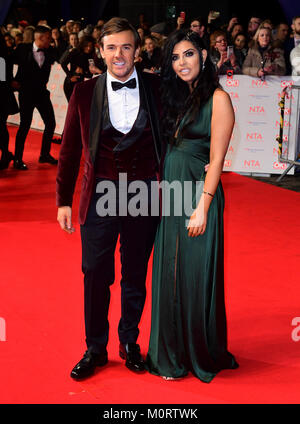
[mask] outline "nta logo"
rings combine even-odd
[[[264,141],[261,133],[253,132],[255,133],[247,133],[247,140],[249,141],[262,142]]]
[[[249,112],[252,113],[265,113],[265,110],[263,106],[249,106]]]

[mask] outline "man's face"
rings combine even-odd
[[[277,34],[277,38],[280,40],[284,41],[287,38],[289,29],[288,25],[284,24],[281,24],[278,28]]]
[[[297,18],[294,23],[293,25],[292,23],[292,28],[294,32],[297,36],[300,36],[300,18]]]
[[[135,48],[135,40],[133,32],[129,30],[116,33],[105,36],[102,40],[103,46],[100,47],[101,56],[105,61],[109,72],[112,76],[121,81],[126,81],[130,76],[133,72],[134,68],[134,60],[138,57],[139,53],[139,48]]]
[[[248,25],[248,31],[253,34],[255,33],[257,29],[260,24],[260,19],[255,17],[251,17],[251,18]]]
[[[37,46],[37,47],[45,49],[49,48],[50,45],[52,40],[51,31],[44,33],[39,33],[35,34],[35,42]]]

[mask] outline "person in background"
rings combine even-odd
[[[55,48],[57,52],[58,56],[59,60],[60,59],[67,49],[68,45],[68,44],[65,39],[64,39],[60,30],[58,27],[53,27],[51,32],[52,38],[51,46]]]
[[[11,84],[13,75],[13,69],[12,56],[11,51],[7,45],[1,32],[0,34],[0,58],[5,60],[5,79],[0,81],[0,147],[1,155],[0,166],[0,170],[6,169],[14,158],[14,155],[9,150],[9,133],[7,127],[7,119],[9,115],[15,114],[19,112],[18,105],[15,98]]]
[[[102,26],[95,26],[93,30],[92,36],[95,40],[95,51],[98,58],[101,59],[100,47],[100,43],[99,42],[101,34],[102,28]]]
[[[64,83],[64,92],[68,101],[69,101],[75,86],[78,82],[82,82],[86,78],[92,78],[93,75],[90,70],[89,58],[93,60],[97,69],[97,73],[102,73],[104,68],[103,60],[98,58],[95,51],[95,39],[91,36],[85,36],[80,40],[78,48],[75,48],[63,55],[60,60],[61,65],[66,74],[66,77]]]
[[[37,26],[41,26],[39,25],[45,26],[49,26],[48,23],[47,19],[42,19],[38,21]]]
[[[263,20],[259,26],[260,29],[260,27],[269,28],[272,34],[273,31],[273,27],[274,28],[272,21],[269,19],[265,19],[267,20]]]
[[[283,50],[284,51],[284,55],[286,68],[286,75],[290,75],[292,71],[290,60],[290,53],[293,47],[293,44],[291,39],[289,36],[289,26],[286,22],[282,22],[277,25],[275,32],[273,44],[274,48],[278,48]]]
[[[237,33],[233,39],[234,51],[235,56],[240,69],[242,69],[244,61],[247,55],[248,49],[247,42],[247,38],[245,34],[243,33]]]
[[[297,46],[293,48],[290,54],[290,61],[292,69],[292,75],[295,76],[299,76],[300,74],[300,44]]]
[[[33,26],[28,26],[24,29],[23,36],[23,43],[33,43],[34,39],[34,35],[35,27]]]
[[[285,44],[289,37],[289,27],[287,23],[283,22],[280,22],[276,27],[275,35],[274,36],[274,47],[280,48],[283,49],[285,48]]]
[[[228,42],[230,42],[231,43],[233,38],[232,33],[234,26],[239,24],[239,20],[237,16],[234,15],[230,20],[227,26],[225,31],[226,33]],[[241,30],[239,32],[243,30],[241,28]]]
[[[230,33],[227,33],[227,39],[229,44],[232,45],[234,44],[234,40],[237,34],[239,33],[243,33],[243,26],[239,23],[235,23],[232,28]]]
[[[142,60],[140,64],[141,69],[154,72],[159,71],[160,66],[161,54],[161,49],[162,48],[158,47],[157,42],[155,38],[151,36],[146,36],[145,38],[141,56]]]
[[[211,43],[211,59],[215,66],[217,71],[219,75],[226,74],[229,70],[236,74],[241,74],[241,69],[238,64],[234,51],[228,57],[227,49],[228,45],[227,44],[226,33],[219,30],[212,33],[210,37]]]
[[[24,34],[17,28],[12,28],[10,31],[11,36],[14,38],[14,41],[17,34],[22,34],[20,35]]]
[[[22,20],[18,22],[18,29],[21,30],[19,31],[23,33],[25,29],[29,24],[28,21],[24,20]]]
[[[15,37],[15,45],[18,46],[18,45],[23,43],[23,34],[24,33],[20,32],[16,34]]]
[[[69,34],[73,32],[73,30],[74,20],[68,20],[65,25],[66,30],[67,34]]]
[[[143,28],[139,27],[137,30],[138,33],[140,37],[142,45],[144,42],[145,32]]]
[[[202,40],[204,44],[206,49],[209,50],[210,42],[208,32],[207,34],[206,24],[205,20],[201,17],[197,17],[191,21],[190,28],[190,30],[198,34]]]
[[[292,29],[292,33],[291,37],[288,37],[285,43],[284,47],[286,63],[287,63],[287,74],[290,75],[292,71],[292,68],[290,62],[290,54],[293,49],[300,44],[300,16],[294,16],[292,20],[291,29]]]
[[[261,23],[261,18],[256,16],[252,16],[249,21],[248,24],[248,39],[250,43],[252,40],[258,28]]]
[[[78,32],[80,32],[82,28],[81,27],[81,23],[80,21],[76,21],[73,23],[72,32],[80,33]]]
[[[159,47],[163,47],[166,37],[165,33],[166,33],[167,26],[165,22],[162,22],[154,25],[150,28],[151,36],[155,37],[157,40],[158,45]]]
[[[10,32],[12,28],[13,30],[14,26],[13,22],[11,22],[7,24],[6,27],[6,32]]]
[[[13,50],[15,47],[15,41],[13,36],[9,33],[5,33],[4,36],[4,40],[8,49],[11,50]]]
[[[283,50],[273,47],[272,36],[271,30],[268,28],[260,27],[257,31],[253,39],[253,47],[249,48],[248,52],[243,65],[243,72],[245,75],[249,75],[253,77],[257,77],[264,79],[266,75],[285,75],[286,69]]]
[[[35,30],[33,44],[21,44],[15,49],[13,57],[14,63],[18,65],[18,70],[13,82],[13,87],[19,91],[20,121],[20,125],[16,135],[15,146],[14,168],[23,171],[29,169],[22,159],[26,138],[30,128],[34,109],[37,108],[45,125],[43,133],[41,150],[40,152],[39,163],[48,163],[53,165],[57,165],[57,160],[51,156],[50,152],[52,140],[56,124],[54,112],[50,97],[50,93],[47,87],[52,64],[57,60],[57,55],[55,49],[50,46],[51,40],[51,28],[43,26],[38,26]]]

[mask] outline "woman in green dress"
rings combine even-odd
[[[224,195],[220,178],[234,123],[234,114],[230,98],[220,87],[213,65],[197,34],[179,30],[170,35],[164,47],[162,70],[162,103],[164,108],[163,133],[167,142],[167,149],[164,162],[162,193],[162,217],[156,238],[154,252],[152,286],[152,316],[150,341],[146,364],[149,372],[170,379],[180,378],[191,372],[203,382],[210,382],[220,370],[239,367],[234,357],[227,351],[227,331],[224,294],[223,210],[224,206]],[[192,199],[190,213],[186,207],[188,198]],[[174,189],[170,191],[170,183]]]

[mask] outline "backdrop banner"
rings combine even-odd
[[[279,133],[280,123],[280,108],[278,104],[280,100],[280,95],[284,87],[294,84],[300,84],[300,77],[282,76],[284,77],[270,76],[263,80],[243,75],[234,75],[232,79],[226,75],[220,77],[220,82],[225,91],[230,95],[235,112],[235,124],[230,144],[224,164],[224,171],[232,171],[242,173],[249,173],[280,174],[287,168],[287,164],[278,162],[278,143],[276,139]],[[299,90],[288,90],[285,106],[283,153],[284,157],[293,160],[296,154],[298,128],[299,122]],[[63,91],[63,85],[65,74],[60,65],[55,63],[52,68],[48,85],[50,91],[56,119],[56,134],[62,134],[68,104]],[[31,127],[40,130],[44,128],[43,122],[37,110],[35,109]],[[19,124],[20,115],[9,116],[8,123]],[[294,173],[294,168],[291,169],[290,174]]]

